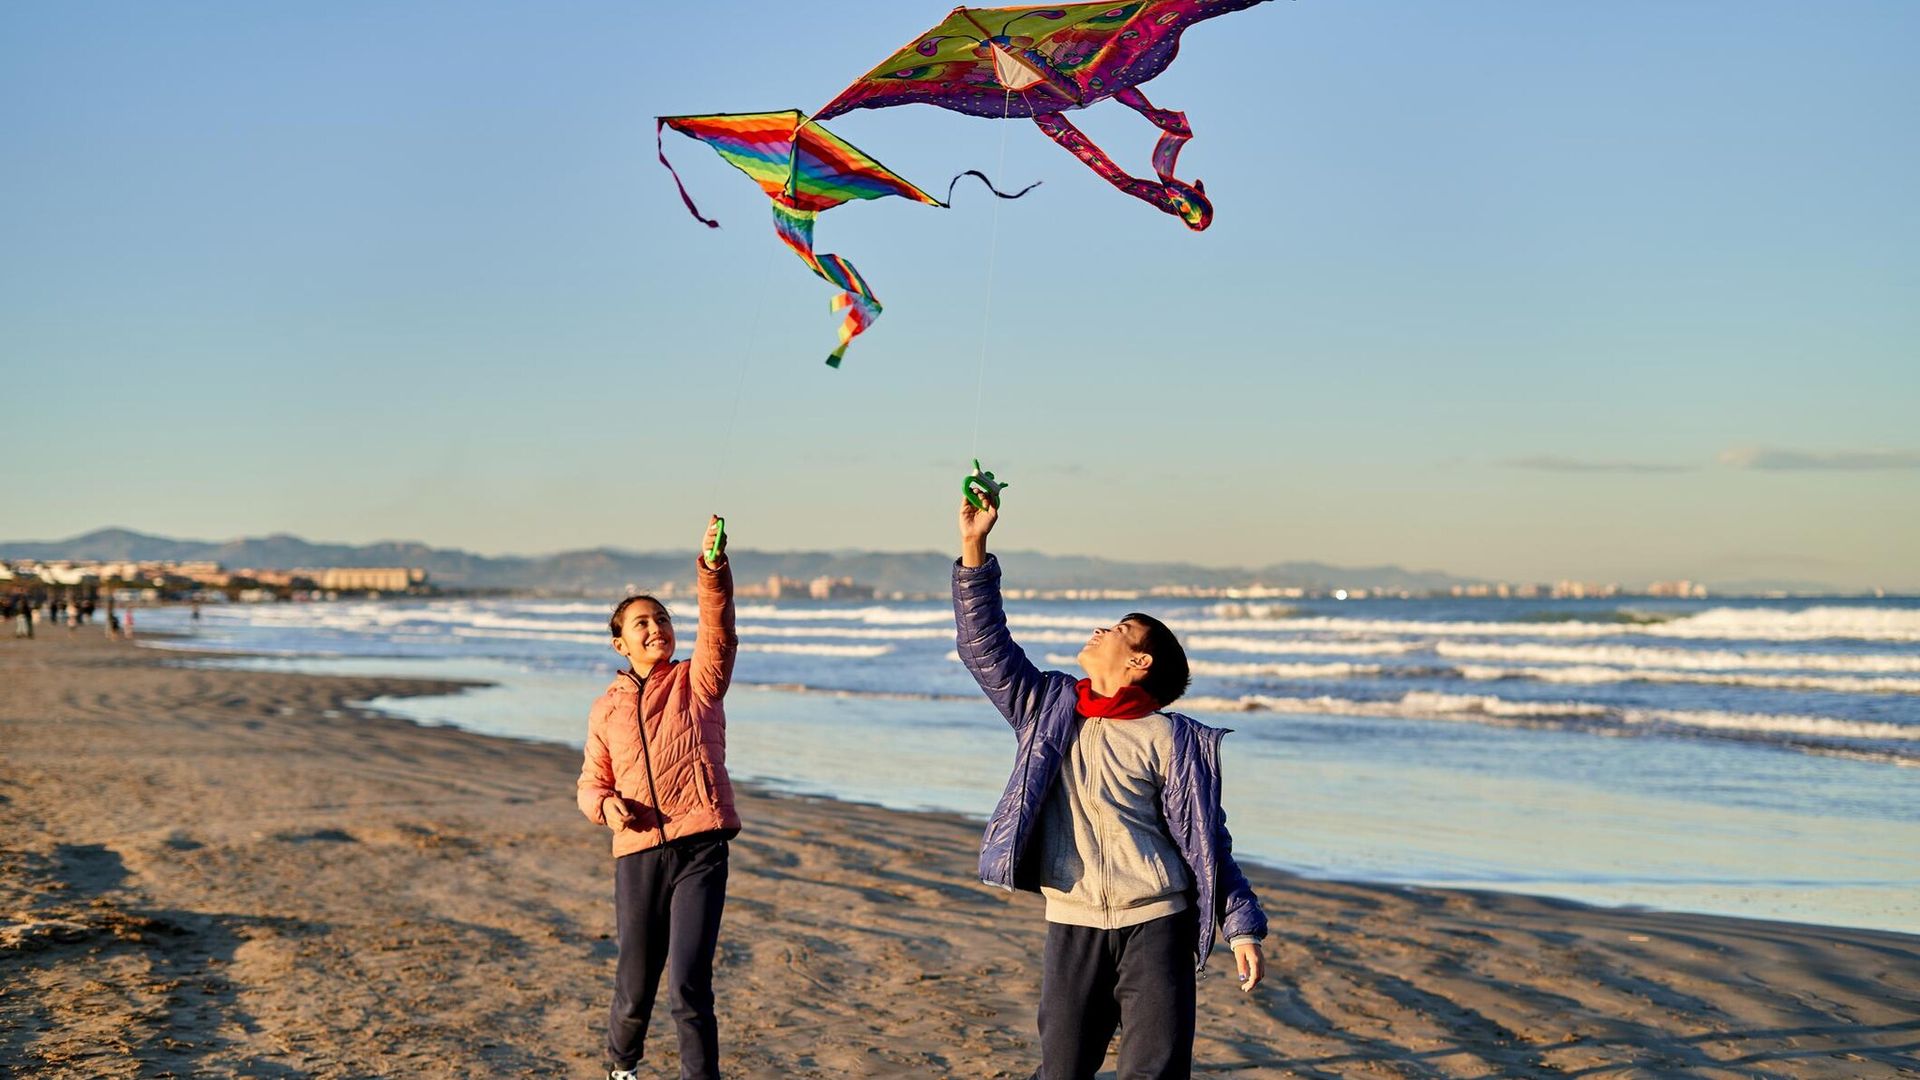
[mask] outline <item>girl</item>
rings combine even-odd
[[[730,840],[741,827],[725,765],[725,719],[722,704],[738,651],[732,585],[719,518],[710,519],[697,564],[699,627],[691,661],[674,662],[675,636],[670,614],[653,596],[632,596],[618,603],[609,622],[613,648],[629,662],[591,709],[583,766],[577,786],[578,804],[587,818],[612,830],[618,958],[607,1040],[612,1066],[608,1080],[633,1080],[663,969],[679,1040],[682,1078],[719,1078],[712,967],[725,896]]]

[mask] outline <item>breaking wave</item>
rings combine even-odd
[[[1183,698],[1178,707],[1193,713],[1269,713],[1485,723],[1490,725],[1568,730],[1599,734],[1659,734],[1736,739],[1814,753],[1829,753],[1920,766],[1920,726],[1806,715],[1746,713],[1725,711],[1627,708],[1584,702],[1519,702],[1490,696],[1415,691],[1396,699],[1366,700],[1328,696],[1302,697],[1247,695],[1235,698]]]
[[[1839,675],[1776,674],[1704,671],[1685,671],[1581,665],[1546,667],[1519,667],[1476,665],[1462,665],[1456,669],[1460,677],[1471,680],[1523,679],[1555,683],[1594,685],[1608,683],[1642,682],[1732,686],[1763,689],[1830,691],[1844,693],[1899,693],[1920,694],[1920,679]]]
[[[1443,638],[1480,637],[1579,638],[1635,636],[1789,642],[1836,640],[1920,642],[1920,610],[1828,606],[1789,611],[1761,608],[1716,608],[1662,622],[1568,621],[1561,622],[1370,619],[1339,616],[1168,621],[1176,629],[1219,629],[1341,633],[1373,636],[1414,635]]]
[[[888,655],[894,651],[891,645],[839,645],[819,643],[741,643],[740,648],[741,652],[866,659]]]
[[[1847,655],[1690,649],[1611,644],[1577,645],[1440,641],[1432,646],[1437,655],[1447,658],[1640,667],[1710,671],[1758,670],[1767,671],[1824,671],[1890,674],[1920,672],[1920,655],[1873,654]]]

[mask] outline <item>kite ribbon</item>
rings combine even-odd
[[[1036,181],[1014,193],[1010,194],[1000,191],[985,174],[977,170],[967,170],[955,176],[950,182],[947,200],[938,204],[945,208],[951,208],[953,193],[960,179],[970,176],[979,179],[991,193],[1001,199],[1018,199],[1040,185],[1042,181]]]
[[[664,153],[663,136],[664,129],[667,125],[666,118],[659,118],[656,123],[656,143],[658,159],[674,179],[681,198],[692,215],[710,228],[719,228],[719,223],[715,220],[704,217],[698,210],[677,173]]]
[[[1205,230],[1212,221],[1213,208],[1199,180],[1189,184],[1172,175],[1181,149],[1193,135],[1183,113],[1154,107],[1136,88],[1129,87],[1112,95],[1114,99],[1134,109],[1163,131],[1152,156],[1158,183],[1129,175],[1060,113],[1037,113],[1032,117],[1037,127],[1116,188],[1181,219],[1194,231]]]

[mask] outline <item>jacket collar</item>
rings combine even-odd
[[[646,681],[654,676],[658,675],[671,668],[673,663],[670,659],[662,659],[644,677],[638,674],[632,666],[622,670],[616,675],[616,687],[622,679],[629,682],[636,691],[643,689]]]

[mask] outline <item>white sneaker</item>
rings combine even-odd
[[[615,1069],[608,1072],[608,1080],[639,1080],[637,1072],[633,1070],[621,1070]]]

